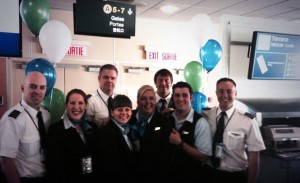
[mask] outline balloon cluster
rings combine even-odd
[[[220,60],[222,55],[222,49],[220,44],[216,40],[212,39],[208,39],[208,41],[201,48],[199,52],[199,56],[201,61],[192,61],[188,63],[187,64],[184,69],[184,77],[186,81],[190,84],[193,90],[193,95],[192,106],[195,111],[200,112],[202,111],[202,108],[207,108],[208,106],[208,100],[206,96],[202,93],[200,92],[203,85],[204,80],[203,77],[205,73],[204,71],[207,71],[207,73],[211,72],[213,70]],[[205,19],[209,20],[210,19],[205,16],[201,14],[192,19],[191,23],[196,24],[197,24],[197,20],[201,18],[201,20]]]
[[[49,20],[50,15],[50,11],[49,6],[47,0],[22,0],[20,4],[20,13],[23,21],[34,35],[39,38],[41,46],[50,61],[55,64],[61,61],[67,52],[71,44],[72,40],[71,32],[66,25],[59,21],[55,20]]]
[[[51,114],[52,122],[58,121],[64,112],[64,94],[59,89],[53,88],[55,84],[56,78],[56,72],[54,66],[57,63],[61,61],[67,52],[71,44],[72,40],[71,32],[66,25],[59,21],[53,20],[49,21],[50,13],[50,9],[47,0],[22,0],[20,4],[20,11],[21,17],[23,21],[34,35],[39,38],[40,43],[43,50],[50,62],[48,60],[41,58],[34,59],[28,63],[25,72],[26,75],[33,71],[37,71],[43,74],[47,81],[47,88],[44,101],[42,103],[45,107],[49,109]]]
[[[70,31],[66,25],[59,21],[55,20],[51,20],[46,23],[43,26],[40,31],[39,39],[40,41],[41,46],[49,59],[52,63],[56,63],[60,62],[67,52],[71,44],[72,40],[71,34]]]
[[[54,88],[53,89],[56,79],[56,73],[55,69],[51,63],[47,60],[42,58],[38,58],[36,59],[31,60],[33,61],[28,62],[25,70],[25,75],[27,75],[31,72],[36,71],[42,73],[46,79],[47,83],[47,87],[45,97],[42,103],[42,105],[48,109],[49,109],[51,117],[51,122],[55,122],[59,120],[63,114],[65,109],[64,106],[64,102],[65,98],[63,92],[58,89]]]
[[[47,0],[22,0],[20,4],[20,11],[21,17],[24,22],[32,33],[36,36],[38,36],[41,28],[49,19],[50,15],[50,10]]]

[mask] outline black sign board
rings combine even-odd
[[[110,37],[129,38],[131,36],[135,36],[135,28],[136,10],[135,5],[114,2],[94,0],[76,0],[76,5],[75,3],[73,7],[74,17],[74,34],[90,35]]]

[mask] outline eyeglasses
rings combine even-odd
[[[225,89],[220,89],[216,91],[220,94],[224,94],[227,93],[229,95],[233,94],[235,91],[234,89],[230,89],[224,90]]]

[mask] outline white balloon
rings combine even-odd
[[[210,39],[212,30],[212,21],[210,17],[206,14],[196,14],[190,21],[190,27],[191,35],[196,38],[194,39],[197,45],[200,46],[204,46],[208,39]]]
[[[55,20],[50,20],[43,25],[39,33],[39,39],[41,46],[43,50],[46,54],[49,59],[50,62],[57,63],[61,61],[66,54],[68,50],[71,45],[72,39],[71,33],[67,26],[63,23],[59,21]]]

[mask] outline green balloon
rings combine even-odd
[[[63,115],[65,110],[64,101],[65,101],[65,97],[62,91],[58,90],[60,89],[53,88],[51,92],[45,98],[42,103],[43,106],[47,108],[50,112],[51,118],[51,123],[55,123],[59,121]]]
[[[50,14],[50,9],[47,0],[22,0],[20,6],[20,12],[22,19],[27,26],[34,35],[37,36],[39,35],[39,32],[42,26],[49,20]]]
[[[202,86],[203,82],[203,78],[202,76],[204,69],[201,63],[197,61],[191,61],[185,66],[184,71],[184,77],[186,81],[186,82],[190,84],[193,90],[193,92],[200,92],[200,90]]]

